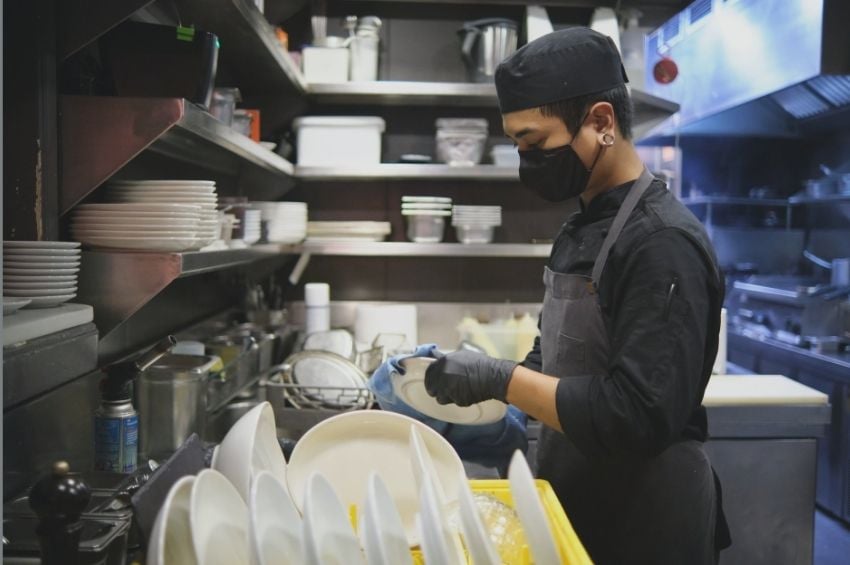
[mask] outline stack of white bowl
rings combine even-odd
[[[419,196],[402,196],[402,213],[407,219],[407,236],[410,241],[421,243],[438,243],[444,239],[445,218],[451,215],[452,199],[445,197]]]
[[[455,205],[452,212],[452,224],[455,228],[458,241],[465,244],[490,243],[493,239],[494,228],[500,226],[502,221],[500,206],[467,206]]]
[[[200,249],[219,238],[220,222],[217,210],[218,200],[215,181],[203,180],[142,180],[140,181],[112,181],[107,188],[106,197],[108,201],[118,203],[163,204],[188,204],[200,206],[201,212],[195,236],[196,241],[189,249]]]
[[[19,308],[44,308],[57,306],[74,298],[77,291],[77,279],[80,262],[80,242],[25,241],[3,241],[3,291],[4,313],[10,313]]]
[[[304,240],[307,233],[307,223],[308,213],[307,204],[303,202],[251,202],[251,206],[261,212],[261,221],[265,224],[266,240],[273,243],[294,244]]]

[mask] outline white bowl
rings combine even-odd
[[[332,486],[320,473],[313,473],[310,477],[304,504],[303,536],[304,540],[304,561],[307,565],[346,564],[364,564],[359,543],[353,531],[348,518],[348,512],[336,495]]]
[[[192,490],[195,480],[195,476],[185,476],[176,481],[169,491],[163,504],[158,513],[148,544],[146,565],[194,565],[198,563],[193,546],[190,520],[191,498]]]
[[[287,465],[277,439],[274,415],[270,402],[262,402],[242,416],[230,429],[221,443],[213,468],[222,473],[234,486],[245,501],[249,501],[251,480],[261,471],[270,471],[282,484],[286,484]]]
[[[250,495],[250,528],[252,555],[252,565],[299,565],[302,561],[303,550],[302,545],[302,520],[284,485],[268,471],[260,471],[253,480]]]
[[[248,536],[248,510],[244,501],[230,482],[220,473],[211,469],[205,469],[198,474],[192,488],[190,507],[190,521],[192,542],[199,565],[230,565],[248,563],[250,554]]]
[[[369,565],[412,565],[412,559],[403,524],[390,494],[377,472],[370,476],[367,492],[367,496],[359,522],[359,531],[361,543],[364,549]]]

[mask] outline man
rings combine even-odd
[[[538,475],[551,482],[581,540],[596,563],[715,564],[719,549],[730,544],[719,501],[720,490],[702,446],[707,436],[707,420],[701,402],[716,354],[723,284],[709,239],[699,222],[644,168],[631,142],[631,104],[619,55],[611,39],[583,27],[553,32],[523,47],[498,67],[496,82],[505,133],[519,146],[521,182],[551,202],[579,196],[581,209],[566,222],[557,237],[543,277],[546,289],[540,321],[541,335],[522,365],[462,350],[445,355],[428,369],[426,389],[441,402],[467,405],[494,398],[513,404],[544,424],[538,447]]]

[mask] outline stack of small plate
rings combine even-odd
[[[203,210],[199,205],[162,203],[104,203],[102,204],[84,204],[77,206],[71,228],[74,238],[92,248],[133,250],[142,251],[165,251],[176,252],[197,249],[204,245],[207,239],[198,237]]]
[[[310,221],[307,227],[307,241],[324,242],[383,241],[391,232],[391,224],[387,222],[361,221]]]
[[[307,220],[308,212],[306,203],[302,202],[252,202],[251,206],[261,212],[261,222],[265,224],[267,241],[275,243],[294,244],[303,241],[307,234]]]
[[[111,181],[107,189],[106,195],[107,201],[120,203],[163,204],[188,204],[201,206],[201,216],[197,228],[196,241],[191,248],[198,249],[209,244],[219,238],[219,217],[217,212],[218,198],[215,181],[203,180],[142,180],[138,181]]]
[[[479,243],[492,243],[494,228],[500,226],[502,221],[500,206],[465,206],[455,205],[452,211],[452,224],[455,228],[458,240],[462,243],[468,244]]]
[[[16,308],[44,308],[57,306],[74,298],[77,291],[77,275],[80,263],[80,243],[72,242],[27,241],[3,241],[3,284],[4,314],[13,312]]]
[[[407,216],[414,215],[422,215],[449,216],[452,206],[452,199],[447,197],[419,196],[402,196],[402,214]]]
[[[445,218],[451,215],[452,199],[445,197],[419,196],[402,196],[402,214],[407,220],[407,236],[408,240],[419,243],[436,243],[442,241],[444,234]]]

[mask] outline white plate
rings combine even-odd
[[[369,565],[412,565],[412,558],[402,522],[391,496],[386,486],[377,473],[372,473],[369,478],[366,498],[360,518],[359,525],[359,536]]]
[[[150,185],[152,186],[114,187],[109,187],[109,194],[134,194],[138,193],[149,194],[192,195],[210,195],[215,194],[215,187],[209,186],[199,186],[197,187],[191,186],[171,187],[159,185]]]
[[[452,199],[448,197],[420,196],[402,196],[401,203],[430,203],[451,204]]]
[[[78,242],[37,241],[18,241],[10,240],[8,241],[3,241],[3,246],[5,251],[8,252],[14,249],[43,250],[49,249],[58,250],[69,250],[78,249],[82,245]]]
[[[143,194],[134,194],[110,195],[115,202],[123,202],[127,203],[140,202],[172,203],[205,204],[217,204],[218,200],[217,196],[197,195],[176,195],[154,194]]]
[[[205,469],[198,474],[192,488],[190,518],[192,541],[199,564],[207,565],[229,565],[249,563],[250,555],[248,539],[248,510],[245,503],[231,483],[220,473],[211,469]]]
[[[474,565],[501,565],[502,561],[485,528],[480,514],[468,484],[463,482],[459,487],[458,496],[461,528],[464,538],[464,544]]]
[[[3,273],[9,272],[15,274],[22,274],[16,271],[28,271],[28,274],[36,274],[36,271],[41,271],[58,269],[63,270],[69,270],[74,269],[79,270],[80,262],[79,260],[72,262],[29,262],[9,261],[3,260]],[[37,274],[44,274],[40,272]]]
[[[217,181],[211,180],[177,179],[156,179],[134,180],[115,179],[109,181],[109,186],[125,186],[129,185],[148,186],[152,185],[175,186],[215,186]]]
[[[416,426],[434,460],[436,472],[448,493],[456,493],[458,480],[464,480],[463,466],[456,452],[444,438],[423,423],[395,413],[375,410],[365,410],[343,413],[318,423],[299,440],[291,455],[287,469],[287,482],[295,504],[299,506],[306,491],[307,480],[312,472],[320,472],[329,480],[345,506],[360,505],[365,500],[368,478],[372,472],[377,472],[385,483],[401,516],[409,544],[416,545],[419,538],[415,524],[415,516],[418,511],[419,495],[412,480],[413,474],[410,460],[409,435],[410,426]]]
[[[31,301],[30,299],[15,297],[3,296],[3,315],[7,315],[15,313],[18,310],[28,305]]]
[[[26,283],[49,282],[68,282],[68,283],[76,281],[78,277],[74,274],[62,275],[20,275],[4,272],[3,277],[4,284],[13,283]]]
[[[303,350],[309,350],[330,352],[353,361],[356,351],[353,335],[349,331],[342,329],[336,329],[319,332],[315,332],[306,336],[303,346]]]
[[[417,490],[421,491],[427,481],[431,481],[433,485],[435,494],[442,508],[448,501],[441,479],[437,473],[436,468],[430,453],[419,432],[416,427],[411,427],[409,437],[411,465]]]
[[[102,248],[156,251],[182,251],[190,248],[195,241],[195,237],[175,238],[141,237],[131,238],[117,238],[91,237],[87,236],[78,238],[84,243],[91,247]]]
[[[84,229],[72,229],[72,233],[82,241],[92,237],[97,238],[193,238],[197,237],[197,230],[143,230],[139,231],[133,230],[116,230]]]
[[[319,473],[312,473],[309,479],[304,502],[303,524],[304,552],[305,562],[309,565],[351,564],[364,563],[359,543],[351,527],[346,508],[339,500],[328,480]]]
[[[427,416],[450,423],[472,425],[483,425],[497,422],[503,418],[507,411],[507,405],[497,400],[490,400],[464,407],[453,404],[440,405],[434,397],[430,396],[425,387],[425,372],[427,368],[435,359],[424,357],[412,357],[400,362],[405,369],[405,375],[395,373],[391,375],[391,380],[395,394],[404,402]]]
[[[255,477],[251,485],[249,511],[253,563],[257,565],[300,565],[302,561],[302,520],[284,485],[268,471],[261,471]]]
[[[456,538],[447,527],[447,523],[432,482],[429,477],[424,483],[420,493],[420,530],[422,551],[425,561],[429,565],[462,565],[466,563]]]
[[[160,230],[193,229],[203,225],[196,217],[191,219],[176,219],[178,220],[166,219],[137,220],[134,222],[125,220],[107,221],[100,219],[75,219],[71,225],[72,229],[125,229],[133,231]]]
[[[425,203],[402,203],[402,210],[451,210],[451,206],[447,204]]]
[[[34,257],[44,255],[49,255],[53,257],[66,257],[77,256],[81,253],[79,249],[61,249],[57,248],[39,249],[28,247],[3,247],[3,256],[8,257],[27,256]]]
[[[27,298],[52,297],[62,295],[75,295],[78,286],[63,286],[65,287],[34,289],[18,289],[6,287],[3,290],[4,295],[12,297]]]
[[[142,223],[151,220],[186,221],[198,221],[205,216],[200,210],[186,212],[149,212],[87,211],[81,211],[74,214],[74,221],[96,221],[104,223],[112,223],[133,222]]]
[[[198,563],[194,553],[192,541],[190,521],[191,495],[196,476],[184,476],[174,483],[168,493],[157,515],[147,547],[147,565],[174,565],[179,564],[194,565]]]
[[[530,469],[522,453],[518,449],[514,454],[509,465],[508,476],[514,506],[522,524],[535,565],[557,565],[561,563],[556,545]]]
[[[4,276],[4,280],[3,283],[4,289],[26,290],[29,289],[42,290],[60,288],[76,288],[76,278],[71,277],[71,280],[63,281],[33,281],[25,282],[8,280],[10,279]]]
[[[60,276],[74,275],[80,271],[78,266],[70,268],[57,268],[51,264],[49,267],[31,267],[30,264],[24,267],[14,267],[4,264],[3,271],[3,275],[14,275],[30,277],[35,276],[53,275]]]
[[[97,204],[81,204],[77,206],[76,210],[83,212],[93,211],[100,212],[121,212],[134,213],[138,212],[145,213],[175,213],[192,214],[196,215],[200,213],[201,209],[200,205],[180,204],[175,204],[169,203],[165,204],[143,203],[101,203]]]
[[[286,362],[291,368],[292,380],[296,383],[308,388],[307,393],[310,397],[318,399],[331,406],[338,407],[350,407],[351,403],[361,401],[361,395],[351,394],[351,398],[341,398],[344,389],[362,389],[365,393],[367,377],[352,361],[334,353],[313,350],[300,352],[289,357]],[[308,387],[331,387],[326,389],[320,388],[310,391]]]
[[[74,249],[72,254],[67,254],[4,254],[4,263],[20,262],[29,263],[53,263],[62,264],[80,262],[80,251]]]
[[[66,294],[64,295],[59,295],[36,297],[30,298],[30,303],[24,308],[31,309],[48,308],[57,306],[74,298],[77,294]]]

